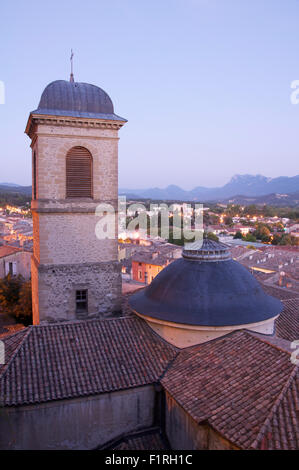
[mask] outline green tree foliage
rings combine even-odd
[[[269,228],[267,225],[263,224],[258,224],[254,234],[255,237],[263,242],[269,242],[271,237],[271,233]]]
[[[206,238],[210,240],[217,241],[218,243],[219,239],[218,236],[212,232],[205,232],[204,234],[204,238]]]
[[[26,281],[20,276],[11,276],[10,274],[0,280],[0,310],[12,316],[19,322],[27,325],[32,323],[32,304],[31,281]]]
[[[226,214],[231,217],[237,216],[241,214],[242,210],[241,206],[237,204],[235,205],[228,205],[228,206],[226,210]]]
[[[32,323],[32,294],[31,281],[27,281],[22,283],[19,293],[19,298],[17,303],[14,309],[14,315],[16,319],[26,325],[26,326]]]
[[[209,214],[205,212],[204,211],[203,217],[203,221],[204,225],[214,225],[218,223],[219,222],[219,218],[218,215],[214,215],[210,213]]]
[[[233,238],[236,239],[243,239],[242,233],[239,231],[237,231]]]
[[[251,242],[256,242],[256,238],[253,234],[249,232],[243,239],[246,241]]]
[[[278,234],[278,233],[274,235],[271,243],[274,245],[284,245],[299,246],[299,238],[297,237],[292,236],[288,234]]]
[[[12,276],[9,274],[4,278],[0,280],[0,303],[2,310],[8,313],[12,312],[13,308],[17,303],[19,299],[19,295],[22,281],[22,276]]]
[[[233,225],[233,221],[232,217],[228,216],[226,216],[224,220],[225,225],[229,226]]]
[[[277,232],[279,232],[283,233],[284,231],[284,227],[282,223],[278,222],[279,223],[273,224],[273,228],[275,228]]]
[[[17,192],[13,193],[0,190],[0,205],[9,204],[19,206],[23,206],[31,201],[31,196],[24,194],[22,194]]]

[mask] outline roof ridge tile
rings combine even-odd
[[[22,333],[24,335],[22,339],[10,357],[8,362],[4,366],[0,374],[0,378],[2,379],[5,375],[12,362],[18,353],[24,343],[26,339],[31,333],[31,326],[27,327],[27,331],[22,330],[18,332],[15,333],[8,338],[7,339],[11,339],[12,336]],[[5,341],[6,338],[4,338]]]
[[[284,386],[283,386],[274,403],[268,415],[260,429],[260,430],[258,434],[255,439],[249,447],[255,450],[263,437],[268,426],[269,426],[270,422],[278,408],[287,391],[290,387],[293,381],[296,376],[299,369],[298,365],[294,365],[294,367],[287,381]]]

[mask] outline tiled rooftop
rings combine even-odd
[[[299,257],[299,252],[298,247],[293,247],[296,249],[294,250],[290,248],[286,250],[280,249],[280,247],[267,245],[264,249],[259,249],[254,252],[248,253],[248,256],[243,257],[239,260],[246,266],[249,267],[253,266],[261,268],[264,268],[278,272],[283,270],[285,272],[295,279],[299,279],[298,275]]]
[[[28,329],[23,329],[20,331],[16,332],[12,334],[8,334],[4,336],[0,337],[1,340],[4,341],[5,345],[5,364],[0,364],[0,377],[2,373],[3,375],[4,370],[6,369],[8,364],[16,353],[19,347],[29,332]]]
[[[155,428],[149,430],[143,431],[125,436],[125,437],[106,446],[105,445],[105,449],[110,450],[168,450],[169,446],[167,441],[165,437],[159,428]]]
[[[281,300],[294,299],[299,298],[299,292],[297,293],[281,287],[265,284],[267,283],[261,283],[263,290],[268,294]]]
[[[276,327],[276,336],[290,341],[299,340],[299,296],[297,299],[283,300],[284,308],[282,312],[278,318],[275,323]]]
[[[158,266],[164,266],[168,263],[168,259],[165,255],[159,254],[155,257],[152,256],[152,253],[148,253],[144,252],[146,253],[135,254],[132,258],[132,262],[137,262]]]
[[[55,400],[87,396],[160,382],[174,398],[198,423],[206,421],[230,442],[243,449],[291,449],[299,448],[298,390],[298,369],[290,360],[290,341],[299,338],[298,299],[283,301],[285,307],[276,324],[276,337],[269,337],[244,331],[239,331],[213,341],[180,351],[165,342],[149,328],[145,322],[131,314],[128,307],[124,317],[115,319],[80,321],[40,326],[32,326],[4,338],[6,349],[6,365],[0,367],[0,403],[9,406],[39,403]],[[113,449],[162,449],[159,433],[129,436],[118,442]],[[124,296],[124,305],[128,297]]]
[[[299,376],[298,371],[294,370],[282,391],[265,423],[256,439],[252,445],[252,449],[268,450],[266,449],[298,450],[299,444],[299,415]]]
[[[299,368],[292,364],[289,353],[245,331],[238,331],[220,339],[194,347],[180,353],[162,380],[162,385],[170,394],[192,417],[198,423],[207,422],[228,440],[242,449],[258,448],[263,445],[276,449],[285,448],[299,448],[299,424],[295,409],[299,399],[293,382]],[[285,430],[270,439],[269,427],[275,429],[277,419],[280,419],[280,424]],[[266,438],[268,444],[262,444]],[[292,397],[291,404],[287,401]]]
[[[2,245],[4,246],[0,246],[0,258],[2,258],[13,254],[17,252],[24,251],[23,249],[14,246],[6,245]]]
[[[25,333],[18,333],[17,346],[0,379],[0,401],[6,406],[38,403],[61,399],[72,398],[97,394],[140,386],[157,382],[169,364],[173,360],[177,353],[176,349],[162,340],[141,320],[135,317],[125,317],[117,319],[81,321],[45,326],[33,326],[28,328]],[[11,339],[4,339],[5,343],[12,341]]]

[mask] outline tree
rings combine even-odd
[[[26,325],[26,326],[32,323],[32,300],[31,281],[26,281],[20,276],[11,276],[9,273],[5,278],[0,280],[0,306],[2,311],[14,317],[17,321]]]
[[[239,231],[237,231],[233,238],[236,239],[243,239],[242,233]]]
[[[13,313],[14,317],[25,325],[27,326],[32,323],[32,295],[31,280],[22,283],[19,293],[19,298],[17,303],[14,308]]]
[[[15,305],[16,305],[19,299],[19,294],[21,286],[22,278],[21,276],[12,276],[9,274],[4,278],[0,280],[0,303],[2,311],[6,312],[9,314],[11,314]]]
[[[226,211],[226,212],[228,215],[233,217],[239,215],[242,211],[241,206],[238,204],[234,205],[229,205]]]
[[[279,245],[282,239],[282,236],[280,234],[276,233],[275,235],[274,233],[271,243],[273,245]]]
[[[256,242],[256,237],[251,233],[247,233],[245,237],[244,238],[245,241],[252,242]]]
[[[279,222],[275,224],[274,223],[273,228],[278,232],[284,233],[284,227],[282,223]]]
[[[266,225],[262,224],[258,224],[257,228],[254,233],[254,236],[258,239],[264,242],[268,242],[270,241],[271,233],[269,229]]]
[[[232,217],[228,216],[226,216],[224,220],[225,225],[229,226],[233,224],[233,220]]]
[[[218,242],[219,240],[219,239],[216,234],[215,234],[212,232],[205,232],[204,234],[204,238]]]
[[[250,205],[248,205],[244,210],[244,214],[252,215],[253,216],[257,214],[259,212],[256,206],[257,205],[252,204]]]
[[[279,244],[280,245],[287,245],[298,246],[299,244],[299,239],[296,237],[292,236],[288,234],[283,234],[281,238]]]

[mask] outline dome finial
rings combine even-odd
[[[73,67],[73,59],[74,53],[73,55],[73,51],[71,48],[71,55],[70,57],[71,67],[70,82],[74,82]]]

